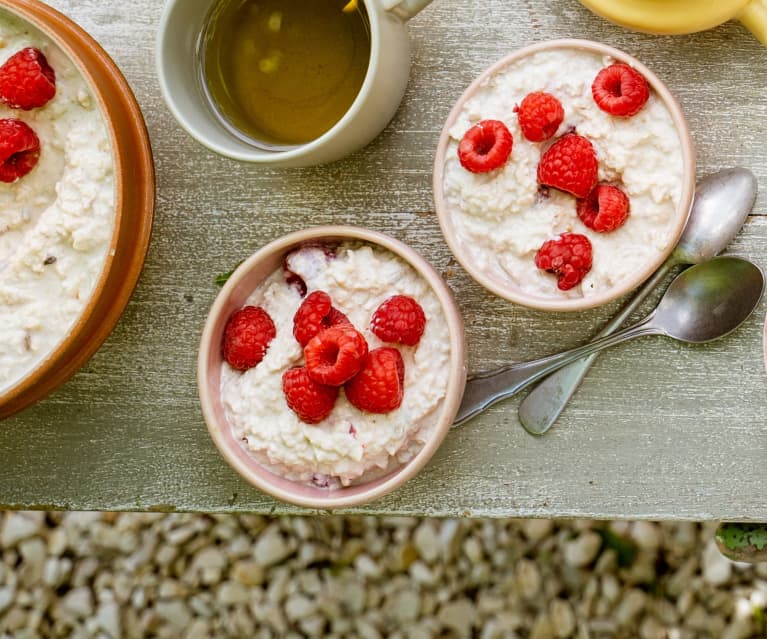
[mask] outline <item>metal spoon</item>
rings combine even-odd
[[[665,277],[672,268],[681,264],[697,264],[710,259],[722,251],[732,240],[741,228],[754,204],[757,193],[757,181],[749,169],[737,167],[720,171],[706,176],[698,185],[688,221],[676,248],[664,263],[636,294],[633,299],[595,336],[600,337],[611,334],[618,329]],[[597,356],[593,354],[561,369],[548,377],[529,393],[519,406],[519,419],[528,432],[538,435],[545,433],[556,421],[575,392]]]
[[[764,277],[760,269],[749,261],[733,257],[719,257],[687,269],[674,279],[654,311],[642,321],[619,332],[601,338],[578,348],[530,362],[514,364],[501,370],[468,380],[460,408],[453,423],[459,425],[501,400],[509,397],[539,379],[579,358],[639,336],[648,335],[663,335],[687,343],[703,343],[726,335],[742,323],[752,312],[761,298],[764,287]]]

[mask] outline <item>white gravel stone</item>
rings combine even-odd
[[[195,618],[186,629],[185,635],[185,639],[208,639],[212,636],[209,623],[205,619]]]
[[[591,563],[596,558],[602,543],[602,539],[599,534],[591,530],[584,531],[574,539],[566,543],[564,547],[564,560],[566,564],[575,567],[583,567]]]
[[[50,555],[59,556],[66,550],[68,543],[66,532],[64,528],[55,528],[49,532],[47,541],[48,545],[48,552]]]
[[[476,622],[476,609],[470,600],[466,599],[458,599],[443,605],[438,612],[437,617],[442,626],[453,631],[458,638],[467,638],[471,636],[473,626]]]
[[[298,625],[304,635],[300,636],[307,636],[312,638],[321,637],[326,625],[326,620],[321,615],[316,614],[302,618]]]
[[[413,542],[420,557],[428,564],[433,564],[439,558],[441,550],[441,543],[434,524],[430,520],[425,520],[414,532]]]
[[[189,610],[182,600],[160,600],[155,605],[155,610],[158,616],[165,621],[176,631],[182,631],[191,623],[192,616]]]
[[[409,569],[409,573],[415,583],[430,587],[436,585],[438,580],[438,574],[436,570],[433,570],[422,561],[418,560],[411,565]]]
[[[239,560],[233,564],[230,575],[232,579],[246,586],[258,586],[264,583],[265,574],[263,566],[254,560]]]
[[[526,599],[532,599],[539,593],[541,586],[542,578],[537,564],[533,561],[529,559],[522,559],[517,562],[515,569],[516,585],[521,596]]]
[[[258,539],[253,551],[255,560],[262,566],[267,567],[281,562],[292,554],[292,550],[285,540],[277,528],[273,527],[263,533]]]
[[[456,555],[460,547],[461,539],[461,522],[456,519],[445,519],[441,524],[439,530],[439,542],[443,556],[444,561],[452,561]]]
[[[383,573],[382,569],[371,557],[366,554],[361,554],[354,560],[354,566],[357,573],[366,578],[373,579],[377,579],[381,577]]]
[[[228,581],[220,584],[217,590],[217,600],[220,605],[225,606],[231,606],[248,603],[250,598],[248,589],[240,583],[233,581]]]
[[[314,600],[302,595],[292,595],[286,599],[284,608],[286,616],[289,621],[294,622],[314,614],[317,609],[317,604]]]
[[[646,602],[646,595],[644,591],[637,589],[632,589],[624,594],[614,613],[614,618],[617,623],[624,627],[635,627],[635,623],[636,619],[643,610]]]
[[[576,620],[575,613],[570,603],[563,599],[554,599],[551,603],[549,609],[549,618],[554,636],[560,639],[565,639],[572,636],[576,628]]]
[[[15,595],[15,589],[10,587],[4,587],[0,589],[0,614],[4,613],[11,605],[13,603]]]
[[[77,619],[85,619],[93,614],[93,597],[90,588],[84,587],[78,587],[66,593],[62,601],[63,609]]]
[[[601,585],[600,590],[602,595],[608,602],[613,603],[617,602],[621,594],[621,586],[616,576],[612,574],[604,574],[601,579]]]
[[[632,524],[630,531],[631,537],[636,543],[639,548],[646,550],[657,550],[661,542],[659,527],[655,524],[647,521],[637,521]]]
[[[421,603],[419,595],[415,590],[408,589],[396,593],[390,598],[385,608],[389,617],[393,619],[402,627],[415,621],[419,616],[421,612]]]
[[[33,587],[42,579],[44,565],[46,560],[46,553],[47,547],[44,541],[38,537],[32,537],[21,541],[18,545],[20,554],[23,562],[20,571],[20,579],[23,584],[29,587]]]
[[[667,639],[668,635],[666,630],[661,623],[651,616],[645,616],[639,626],[639,633],[640,639]]]
[[[6,514],[0,535],[0,546],[5,549],[13,546],[22,540],[40,534],[43,529],[43,523],[40,517],[35,513],[30,513],[12,512]]]
[[[463,550],[469,560],[474,563],[478,563],[482,561],[484,557],[484,553],[481,542],[476,537],[470,536],[464,541]]]
[[[550,536],[554,527],[554,521],[547,519],[530,519],[522,522],[522,529],[525,536],[529,540],[534,543],[536,543]]]
[[[721,554],[717,548],[715,543],[712,539],[707,545],[703,554],[703,577],[706,582],[712,585],[717,586],[725,584],[730,578],[732,571],[732,562]]]
[[[122,636],[119,609],[117,602],[105,602],[100,604],[97,610],[95,619],[98,627],[102,630],[112,639],[118,639]]]
[[[554,631],[551,622],[545,614],[540,614],[536,617],[531,630],[529,639],[554,639]]]
[[[753,633],[753,622],[749,619],[737,619],[729,624],[721,635],[721,639],[748,639],[752,637]]]

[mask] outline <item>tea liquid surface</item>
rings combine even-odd
[[[362,3],[354,11],[342,11],[339,0],[224,0],[215,10],[203,42],[205,80],[211,97],[224,117],[233,125],[252,138],[271,144],[301,144],[315,139],[327,131],[346,113],[360,90],[367,70],[370,54],[369,27]]]

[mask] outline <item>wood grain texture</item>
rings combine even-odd
[[[160,97],[152,53],[161,0],[55,0],[50,3],[85,27],[115,59],[136,92],[150,131],[157,165],[158,205],[152,244],[141,281],[118,327],[90,363],[70,382],[45,401],[0,425],[0,500],[10,508],[128,509],[295,512],[299,509],[276,503],[245,483],[222,461],[208,436],[198,406],[194,373],[198,335],[217,289],[212,280],[271,239],[298,228],[325,223],[355,223],[388,233],[418,248],[445,275],[465,314],[472,372],[539,356],[584,342],[619,305],[576,314],[547,314],[512,305],[479,288],[452,260],[432,211],[431,164],[441,125],[455,99],[484,67],[517,47],[555,37],[585,37],[605,42],[638,56],[667,82],[687,113],[696,145],[700,174],[737,164],[752,168],[762,185],[767,184],[767,73],[767,51],[738,24],[728,24],[706,33],[672,38],[628,33],[591,15],[574,0],[557,2],[437,0],[411,22],[413,67],[407,94],[391,125],[370,145],[346,160],[319,168],[280,170],[244,165],[214,155],[191,140],[173,120]],[[763,304],[742,329],[718,343],[693,348],[658,338],[636,341],[602,355],[558,425],[542,439],[531,438],[517,422],[517,397],[451,433],[428,467],[401,490],[359,511],[370,513],[476,516],[573,517],[767,521],[767,382],[762,355]],[[749,223],[730,251],[767,265],[767,196],[762,192]]]

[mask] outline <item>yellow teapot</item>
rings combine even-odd
[[[767,47],[767,0],[580,0],[582,4],[597,14],[617,24],[635,30],[658,34],[679,34],[690,33],[711,28],[731,19],[738,19]]]

